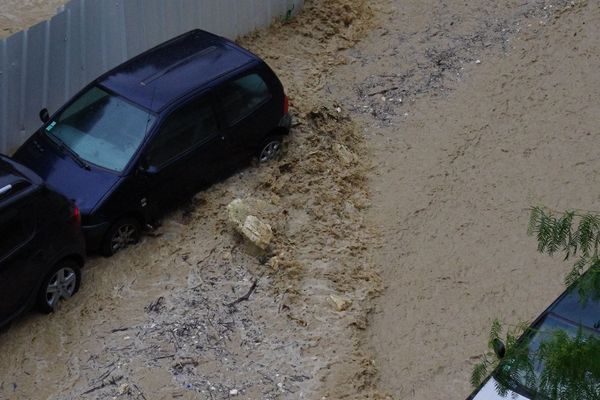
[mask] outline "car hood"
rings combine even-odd
[[[93,212],[102,200],[121,179],[119,175],[92,166],[90,170],[84,168],[75,161],[67,151],[63,154],[55,145],[48,142],[50,139],[44,137],[37,133],[18,149],[13,158],[28,167],[35,172],[52,188],[75,202],[83,214],[89,214]]]
[[[526,397],[524,397],[512,391],[507,390],[506,396],[502,396],[497,392],[496,387],[498,383],[492,376],[486,383],[477,393],[473,398],[473,400],[530,400]]]

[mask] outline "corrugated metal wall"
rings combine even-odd
[[[45,106],[53,112],[87,83],[109,69],[149,48],[174,36],[195,28],[201,28],[229,38],[233,38],[268,25],[275,18],[285,16],[289,10],[297,11],[303,4],[303,0],[72,0],[50,19],[0,41],[0,152],[10,154],[40,126],[38,111]]]

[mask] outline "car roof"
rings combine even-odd
[[[201,30],[193,30],[168,41],[151,49],[116,67],[99,78],[95,83],[153,112],[158,112],[182,96],[205,86],[216,79],[230,72],[260,61],[258,57],[226,39]]]

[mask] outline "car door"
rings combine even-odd
[[[202,185],[213,182],[219,174],[226,152],[227,143],[226,138],[219,129],[216,117],[212,105],[214,101],[211,94],[205,94],[187,102],[169,114],[149,143],[143,159],[145,164],[144,190],[148,193],[148,198],[157,203],[160,207],[164,207],[164,203],[174,200],[195,190]]]
[[[262,74],[257,71],[250,71],[219,86],[216,92],[219,99],[219,114],[224,130],[231,143],[231,162],[243,162],[254,155],[263,140],[268,133],[268,127],[276,127],[280,113],[274,103],[272,94]]]
[[[42,267],[42,255],[34,243],[36,222],[34,214],[36,210],[28,208],[26,203],[16,207],[11,206],[0,211],[0,232],[4,233],[0,237],[0,323],[21,310],[32,296],[39,277],[39,271]]]

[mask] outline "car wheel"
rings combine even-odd
[[[133,218],[123,218],[112,225],[107,233],[102,245],[101,251],[104,256],[109,257],[123,249],[138,242],[141,234],[141,227],[139,222]]]
[[[70,298],[78,291],[81,279],[80,265],[75,260],[66,260],[58,263],[51,271],[43,282],[38,295],[37,305],[39,310],[45,313],[49,313],[54,311],[61,300]]]
[[[270,161],[276,159],[280,156],[282,147],[282,138],[279,136],[270,136],[265,139],[259,148],[258,157],[258,161],[262,163]]]

